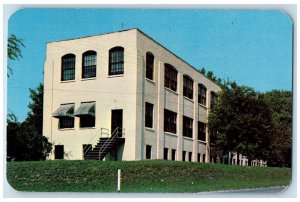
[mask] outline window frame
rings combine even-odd
[[[188,98],[192,100],[193,100],[193,89],[194,83],[193,79],[189,76],[187,75],[183,75],[183,96]]]
[[[92,50],[91,50],[84,52],[82,55],[82,79],[95,78],[97,74],[97,52]],[[94,57],[90,60],[85,61],[86,57],[90,57],[92,56]],[[91,70],[92,71],[88,73],[93,75],[86,76],[87,70]],[[88,63],[88,62],[93,63],[89,65],[85,64]]]
[[[153,112],[154,108],[154,104],[146,102],[145,105],[145,127],[153,129],[154,125],[153,127],[153,120],[154,110]],[[149,108],[150,106],[150,110]]]
[[[147,52],[146,55],[146,78],[150,80],[154,81],[154,62],[155,58],[153,54],[151,52]]]
[[[69,129],[74,129],[75,122],[75,118],[73,117],[66,116],[62,116],[57,119],[59,119],[58,123],[58,127],[60,130]]]
[[[210,107],[212,111],[215,107],[217,103],[218,97],[217,93],[216,93],[213,91],[211,91],[211,98]]]
[[[204,106],[208,105],[207,104],[207,88],[202,84],[198,84],[198,103]]]
[[[109,68],[108,75],[110,76],[119,75],[123,75],[124,73],[124,68],[125,54],[125,50],[124,48],[120,46],[118,46],[111,48],[109,51]],[[119,65],[123,68],[119,68],[122,69],[117,71],[112,71],[112,67],[113,65]],[[113,58],[112,54],[114,53],[116,54],[114,59],[118,61],[116,61],[112,62]],[[120,67],[116,66],[117,68],[115,69],[120,69],[118,68]],[[120,54],[122,55],[117,55]],[[121,58],[118,58],[119,57]]]
[[[75,72],[76,66],[76,55],[71,53],[70,53],[63,55],[61,58],[61,81],[70,81],[75,80],[75,78],[76,70]],[[65,73],[68,71],[72,72],[68,74]],[[69,79],[67,76],[67,75],[71,77]],[[68,61],[69,60],[71,61]]]
[[[166,109],[164,109],[164,132],[167,132],[175,134],[177,133],[177,113]]]
[[[177,72],[176,68],[171,65],[167,63],[164,64],[165,68],[164,85],[165,87],[175,92],[177,92],[178,71]]]
[[[194,121],[193,119],[186,116],[183,116],[182,127],[182,131],[183,129],[182,133],[184,137],[194,138],[193,137],[193,121]]]
[[[201,122],[198,122],[198,140],[206,142],[206,127],[207,127],[205,123]]]

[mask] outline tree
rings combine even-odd
[[[42,135],[43,113],[43,84],[40,84],[36,90],[30,89],[30,97],[32,101],[28,106],[30,110],[24,122],[20,123],[16,121],[10,122],[8,119],[7,134],[7,143],[8,159],[12,158],[18,161],[29,160],[44,160],[48,155],[52,149],[52,144],[48,142],[48,139]]]
[[[264,101],[252,88],[244,86],[239,86],[234,82],[228,82],[220,93],[217,105],[211,112],[209,116],[208,126],[210,133],[210,138],[212,145],[212,154],[217,154],[222,156],[226,155],[230,152],[235,152],[238,154],[242,154],[248,157],[250,163],[252,158],[266,159],[269,151],[268,147],[270,139],[270,130],[272,127],[272,120],[271,113],[267,105]],[[231,161],[228,158],[228,163]]]
[[[267,102],[270,107],[272,113],[273,125],[274,125],[272,134],[271,138],[270,153],[268,160],[268,166],[286,166],[291,167],[291,150],[292,128],[292,95],[291,91],[272,90],[271,92],[267,92],[262,94],[263,99]]]
[[[25,47],[24,43],[23,45],[23,40],[16,37],[15,35],[11,34],[8,38],[8,46],[7,50],[8,58],[11,60],[17,60],[21,57],[22,57],[21,47]],[[8,64],[8,69],[10,73],[11,75],[12,73],[12,69]],[[8,76],[9,78],[9,74],[8,72]]]

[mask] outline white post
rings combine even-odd
[[[118,174],[117,187],[117,191],[120,192],[121,184],[121,169],[118,169]]]

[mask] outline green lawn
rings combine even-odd
[[[116,192],[117,182],[117,169],[122,169],[122,179],[121,192],[196,192],[218,190],[252,188],[288,185],[291,179],[291,168],[247,167],[217,164],[203,164],[188,162],[179,162],[158,160],[138,161],[105,161],[73,161],[57,160],[55,161],[23,162],[11,162],[7,163],[7,179],[11,186],[17,190],[24,191],[53,192]]]

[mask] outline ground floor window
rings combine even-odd
[[[90,127],[95,127],[95,118],[94,116],[86,115],[84,116],[80,116],[80,126],[81,128]]]
[[[168,148],[164,148],[164,160],[168,160]]]
[[[197,155],[197,162],[200,162],[201,156],[201,154],[199,152]]]
[[[202,162],[205,163],[206,155],[204,153],[203,156]]]
[[[54,149],[55,159],[64,159],[64,145],[55,145],[55,151]]]
[[[185,161],[186,151],[183,151],[182,154],[182,161]]]
[[[64,117],[59,117],[59,129],[70,128],[74,128],[74,117],[62,116]]]
[[[151,145],[146,145],[146,159],[151,159]]]
[[[189,162],[193,161],[192,160],[192,152],[189,152]]]
[[[174,160],[175,162],[176,158],[176,150],[174,149],[171,150],[172,154],[171,156],[172,160]]]

